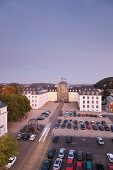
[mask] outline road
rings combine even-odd
[[[60,103],[51,117],[49,124],[47,126],[49,125],[50,129],[48,132],[47,136],[44,135],[43,140],[43,142],[40,138],[43,132],[41,130],[40,136],[39,134],[35,141],[19,141],[20,153],[18,156],[17,160],[13,167],[12,166],[11,170],[40,170],[40,168],[41,166],[46,153],[51,144],[52,133],[54,125],[58,117],[58,112],[62,109],[63,105],[63,103]],[[40,142],[38,141],[40,140]]]

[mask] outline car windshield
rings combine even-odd
[[[13,157],[11,160],[10,158],[8,162],[11,163],[14,159]]]

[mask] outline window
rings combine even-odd
[[[98,104],[98,101],[96,101],[96,104]]]
[[[34,100],[31,101],[34,102]]]
[[[94,101],[92,101],[92,104],[94,104]]]
[[[85,101],[82,102],[85,103]]]
[[[89,99],[89,96],[87,96],[87,99]]]
[[[34,105],[37,106],[37,104]]]
[[[87,105],[87,108],[89,108],[89,105]]]
[[[34,97],[37,98],[37,96]]]
[[[94,99],[94,97],[91,98]]]
[[[96,105],[96,108],[98,108],[98,105]]]
[[[31,97],[34,98],[34,96]]]
[[[85,96],[83,96],[83,99],[85,99]]]
[[[95,98],[98,99],[98,96]]]
[[[94,108],[94,105],[92,105],[92,108]]]
[[[83,108],[85,108],[85,105],[83,105]]]
[[[34,106],[34,104],[31,105]]]
[[[30,99],[30,96],[29,97]]]
[[[37,102],[37,100],[34,101]]]
[[[86,102],[89,104],[89,101]]]

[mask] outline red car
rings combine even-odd
[[[88,129],[91,129],[91,125],[86,125],[87,130]]]
[[[83,170],[83,162],[81,161],[77,161],[76,166],[76,170]]]
[[[74,170],[73,161],[72,159],[68,159],[67,162],[66,170]]]
[[[108,170],[113,170],[113,164],[108,164]]]

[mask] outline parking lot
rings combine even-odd
[[[86,138],[80,137],[73,137],[72,142],[73,143],[66,143],[66,137],[64,137],[60,136],[58,141],[57,143],[53,143],[51,146],[51,147],[55,147],[56,148],[56,152],[54,158],[52,159],[52,163],[51,170],[52,170],[53,164],[58,155],[58,153],[60,149],[61,147],[62,149],[62,147],[66,149],[65,157],[63,159],[62,170],[65,170],[66,168],[67,159],[68,153],[70,149],[74,149],[75,151],[75,153],[77,153],[77,151],[83,151],[84,153],[84,163],[86,159],[85,153],[86,155],[86,152],[92,152],[93,159],[92,163],[93,161],[94,170],[95,168],[95,163],[102,163],[105,167],[106,170],[107,168],[107,163],[109,162],[106,154],[109,153],[111,153],[111,148],[113,148],[113,142],[108,138],[104,138],[105,145],[104,146],[100,146],[97,142],[96,138],[84,137]],[[74,162],[74,167],[77,160],[76,154],[75,155]],[[46,152],[45,159],[47,155],[47,153]]]
[[[105,121],[109,127],[112,124],[113,116],[104,112],[105,115],[106,113],[106,117],[82,116],[82,114],[89,114],[96,115],[100,114],[101,113],[80,112],[77,108],[76,104],[74,103],[66,103],[64,104],[62,110],[64,114],[67,110],[70,111],[76,111],[77,116],[61,116],[57,117],[59,112],[55,111],[58,107],[60,103],[53,103],[50,102],[44,106],[39,110],[35,110],[36,114],[35,113],[32,117],[36,118],[36,117],[40,116],[40,114],[46,111],[51,111],[51,114],[43,120],[39,120],[39,124],[42,128],[40,129],[42,129],[34,142],[29,141],[23,142],[25,141],[19,141],[20,147],[21,148],[20,153],[16,162],[14,166],[11,168],[12,170],[16,168],[19,170],[23,168],[25,169],[34,170],[41,170],[42,165],[44,161],[47,157],[47,154],[50,147],[55,147],[56,151],[56,152],[53,159],[52,157],[52,164],[50,170],[54,169],[53,168],[53,165],[55,160],[58,156],[59,151],[62,147],[66,149],[65,157],[63,159],[63,163],[61,169],[61,170],[65,170],[66,169],[67,159],[68,153],[70,149],[75,149],[74,167],[77,160],[77,151],[83,151],[84,153],[84,158],[83,162],[87,161],[86,160],[86,152],[91,152],[93,156],[93,165],[96,163],[101,163],[105,166],[105,170],[109,161],[106,154],[110,152],[111,153],[113,153],[112,149],[113,147],[113,143],[111,138],[113,138],[113,132],[111,131],[104,131],[89,129],[85,128],[85,130],[81,130],[80,125],[80,121],[84,122],[87,121],[92,122],[90,121],[98,122]],[[52,124],[50,132],[46,138],[44,143],[40,142],[39,144],[39,138],[43,129],[43,127],[50,123]],[[72,124],[72,128],[69,129],[66,127],[62,130],[61,125],[64,120],[71,120]],[[104,146],[100,146],[97,142],[96,137],[99,136],[103,138],[105,143]],[[56,123],[58,119],[61,119],[60,127],[57,129],[54,128],[55,121]],[[78,130],[74,130],[73,128],[74,120],[78,120]],[[72,143],[66,143],[66,136],[72,136]],[[54,137],[55,136],[59,136],[59,139],[57,143],[53,143],[52,141]],[[78,114],[81,114],[81,116],[78,116]]]

